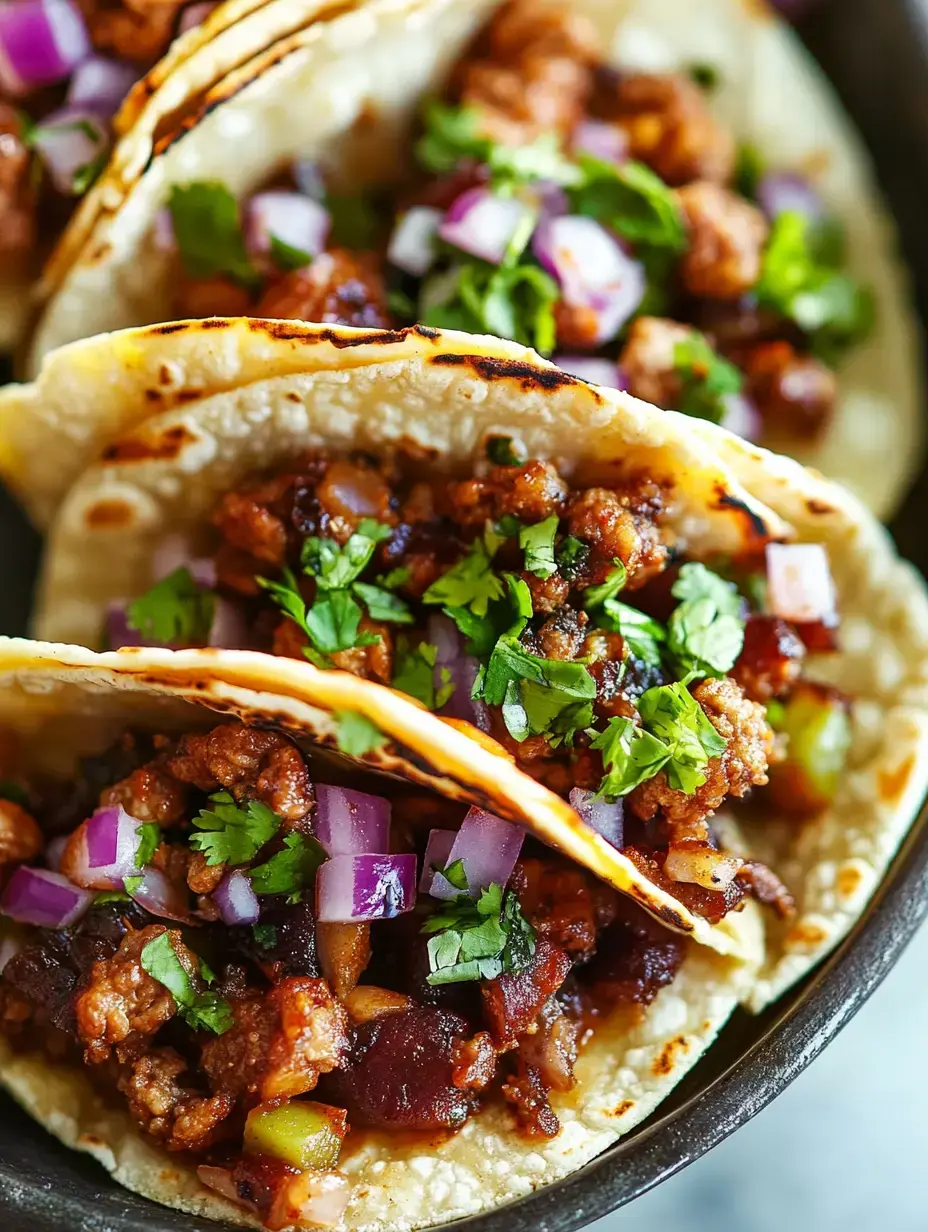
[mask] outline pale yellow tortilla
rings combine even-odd
[[[600,1024],[577,1066],[578,1087],[552,1101],[563,1126],[555,1140],[537,1143],[518,1136],[504,1110],[491,1105],[470,1121],[461,1132],[439,1145],[398,1146],[388,1134],[365,1135],[363,1147],[343,1160],[342,1169],[353,1184],[345,1225],[348,1232],[402,1232],[498,1206],[580,1168],[646,1117],[701,1056],[750,987],[761,956],[762,937],[757,911],[749,908],[734,921],[741,959],[725,958],[692,942],[677,977],[641,1015],[624,1012]],[[210,652],[136,652],[98,656],[72,648],[0,639],[0,722],[22,733],[25,763],[50,772],[69,773],[78,755],[98,750],[127,725],[146,724],[160,731],[214,723],[217,712],[261,723],[277,722],[304,744],[323,739],[332,698],[385,718],[390,707],[364,697],[388,691],[332,673],[318,673],[315,718],[302,722],[310,708],[283,696],[240,688],[217,679],[218,657]],[[40,1123],[67,1145],[92,1154],[126,1188],[187,1212],[251,1225],[254,1220],[197,1182],[194,1170],[141,1140],[125,1113],[105,1108],[83,1072],[49,1064],[44,1058],[16,1055],[0,1040],[0,1081]],[[400,710],[417,708],[396,698]]]
[[[47,352],[75,338],[168,318],[171,312],[174,263],[149,243],[151,224],[175,184],[218,178],[240,197],[252,192],[295,157],[318,158],[343,189],[396,177],[409,157],[409,134],[422,96],[441,87],[451,66],[500,0],[369,0],[353,12],[315,24],[256,55],[207,92],[198,108],[165,143],[114,215],[102,216],[91,237],[67,245],[66,275],[45,310],[33,339],[30,367],[34,374]],[[809,447],[785,440],[777,443],[852,486],[880,516],[890,513],[918,465],[922,437],[920,349],[909,294],[867,155],[826,81],[789,29],[756,0],[579,0],[571,9],[588,15],[600,29],[605,57],[618,64],[660,71],[704,62],[719,68],[721,83],[711,103],[742,141],[755,143],[777,168],[807,172],[848,233],[850,273],[875,287],[879,321],[873,339],[856,350],[840,372],[840,405],[825,439]]]

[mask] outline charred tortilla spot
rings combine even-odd
[[[652,1071],[655,1076],[666,1076],[672,1073],[678,1058],[678,1054],[686,1054],[690,1048],[689,1042],[685,1036],[679,1035],[668,1041],[662,1049],[660,1054],[652,1064]]]
[[[128,437],[109,446],[103,452],[102,459],[104,463],[111,462],[142,461],[156,459],[172,460],[177,458],[187,446],[199,439],[183,423],[169,428],[153,439],[136,437]],[[179,402],[185,400],[182,395],[177,394]]]
[[[174,381],[174,377],[171,368],[166,364],[163,363],[159,371],[159,380],[162,385],[167,386],[173,385]]]
[[[301,404],[302,400],[295,392],[290,391],[285,394],[285,398],[290,401],[296,404]]]
[[[171,322],[152,327],[150,332],[155,336],[165,336],[186,331],[201,323],[197,322]]]
[[[882,803],[889,804],[895,804],[900,801],[909,783],[915,763],[914,756],[909,756],[898,766],[890,770],[882,771],[879,775],[879,797]]]
[[[620,1102],[615,1108],[612,1113],[613,1117],[620,1118],[625,1115],[635,1107],[635,1101],[626,1099]]]
[[[87,510],[84,516],[85,526],[90,529],[115,528],[131,525],[133,517],[133,509],[123,500],[111,500],[97,502]]]
[[[591,388],[576,378],[558,369],[537,367],[525,361],[499,359],[491,357],[464,354],[448,353],[431,357],[430,362],[436,365],[470,367],[479,376],[487,381],[516,379],[525,391],[538,388],[548,391],[570,386],[582,386],[587,389]]]
[[[802,921],[788,932],[786,939],[786,946],[790,948],[809,947],[815,947],[828,940],[829,934],[824,928],[817,924],[807,921]]]
[[[204,319],[199,323],[204,330],[223,330],[231,327],[232,321],[228,318],[214,317]]]
[[[146,389],[144,392],[144,396],[148,401],[155,402],[160,402],[165,396],[160,390],[154,389]]]
[[[174,398],[177,403],[193,402],[201,399],[204,395],[204,391],[196,389],[183,389],[178,391],[174,394]]]
[[[810,513],[817,516],[826,516],[832,514],[834,510],[833,506],[826,502],[815,498],[807,498],[806,503],[807,508]]]
[[[720,484],[716,488],[718,499],[717,508],[722,509],[729,508],[741,512],[744,516],[754,534],[761,538],[770,539],[770,532],[763,518],[743,501],[725,490]]]
[[[111,251],[111,245],[107,243],[102,243],[92,250],[88,256],[88,264],[92,265],[100,263],[105,260]]]
[[[838,870],[836,878],[836,890],[839,896],[844,899],[852,899],[863,884],[863,874],[860,868],[854,864],[847,864]]]

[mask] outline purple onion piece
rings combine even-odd
[[[390,239],[387,251],[388,261],[399,269],[416,277],[423,277],[430,269],[436,258],[436,237],[443,215],[439,209],[423,206],[414,206],[398,219]]]
[[[97,161],[101,153],[107,149],[110,141],[109,126],[87,107],[72,109],[65,108],[45,118],[32,136],[32,146],[37,152],[56,190],[63,195],[74,195],[83,190],[79,183],[81,172]]]
[[[186,900],[186,893],[173,884],[163,872],[149,865],[141,874],[142,879],[140,884],[130,892],[132,898],[153,915],[189,924],[194,922]]]
[[[128,601],[113,600],[108,603],[105,620],[105,635],[108,648],[117,649],[121,647],[142,646],[147,644],[139,631],[129,626],[127,615]]]
[[[96,893],[75,886],[60,874],[46,870],[21,866],[13,873],[0,901],[0,913],[18,922],[54,929],[69,927],[85,913],[93,901]]]
[[[251,198],[246,207],[245,229],[246,245],[251,252],[262,253],[272,250],[272,240],[277,240],[306,255],[308,259],[317,256],[324,250],[331,225],[330,213],[318,202],[298,192],[273,191],[258,194]]]
[[[457,831],[434,829],[430,831],[423,862],[422,872],[419,884],[419,892],[425,894],[430,893],[433,881],[437,874],[435,870],[441,868],[447,868],[449,861],[449,856],[457,835]],[[441,878],[442,882],[447,885],[445,879]]]
[[[442,613],[432,613],[428,619],[427,633],[428,641],[436,647],[435,682],[436,691],[449,683],[455,687],[446,704],[438,711],[441,715],[469,722],[482,731],[489,732],[491,725],[490,711],[484,702],[471,696],[480,665],[477,659],[465,653],[463,639],[454,622]]]
[[[317,919],[321,922],[356,922],[378,919],[388,919],[412,910],[416,899],[416,858],[414,854],[384,855],[366,853],[355,855],[343,854],[335,855],[321,866],[317,875],[316,890]]]
[[[593,356],[558,354],[552,357],[552,361],[565,372],[589,383],[611,388],[623,389],[617,363],[607,359]]]
[[[19,0],[19,3],[4,3],[0,8],[0,87],[8,94],[21,98],[37,87],[50,85],[63,80],[92,52],[90,40],[82,15],[72,0]]]
[[[569,794],[569,801],[583,822],[595,830],[612,845],[620,850],[623,845],[623,818],[624,810],[622,801],[618,800],[612,803],[595,799],[595,793],[579,788],[572,788]]]
[[[78,65],[69,82],[66,104],[69,109],[86,108],[105,118],[113,117],[139,76],[137,69],[132,65],[100,56],[93,56]]]
[[[474,897],[494,883],[505,887],[513,871],[524,841],[523,828],[473,806],[464,819],[449,853],[446,865],[462,860],[470,894]],[[445,886],[439,885],[437,876],[433,881],[431,892],[433,896],[443,898],[450,897],[462,893],[445,881]]]
[[[617,126],[599,120],[585,119],[578,124],[571,137],[572,150],[576,153],[585,153],[610,164],[619,165],[626,161],[628,156],[628,140],[626,134]]]
[[[296,187],[300,193],[314,200],[321,202],[326,198],[326,187],[323,172],[318,162],[308,159],[296,159],[291,165],[291,174]]]
[[[219,0],[203,0],[205,1],[187,5],[182,11],[178,25],[178,33],[181,34],[203,23],[210,14],[218,5]]]
[[[438,234],[442,239],[458,248],[493,264],[501,262],[515,234],[534,213],[529,206],[513,197],[504,198],[496,195],[487,187],[476,187],[467,190],[452,203],[439,227]]]
[[[811,221],[821,221],[825,212],[821,197],[806,178],[795,172],[769,172],[761,177],[757,187],[757,200],[765,214],[773,221],[785,212],[796,213]]]
[[[388,851],[391,814],[391,803],[385,798],[354,790],[326,784],[317,784],[315,788],[316,800],[316,814],[315,829],[316,837],[331,857],[337,854],[354,855],[368,853],[384,853]]]
[[[160,252],[170,254],[178,251],[171,210],[167,207],[162,207],[156,214],[151,238],[155,249]]]
[[[722,399],[724,410],[721,426],[746,440],[755,442],[760,439],[763,429],[763,420],[755,404],[742,393],[725,395]]]
[[[259,901],[249,877],[240,870],[233,870],[225,874],[212,896],[224,923],[228,925],[249,925],[257,922],[260,915]]]

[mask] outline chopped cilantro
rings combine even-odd
[[[304,648],[304,654],[319,666],[328,666],[328,656],[349,649],[373,644],[379,639],[374,634],[358,632],[363,611],[347,590],[323,591],[323,597],[317,599],[309,610],[300,592],[297,580],[289,568],[284,568],[282,582],[259,577],[257,582],[269,592],[282,611],[293,620],[309,639],[311,645]]]
[[[306,573],[316,579],[317,586],[322,590],[332,590],[345,589],[358,579],[370,561],[377,544],[391,537],[391,529],[373,519],[365,518],[360,521],[358,528],[341,548],[333,539],[312,537],[305,540],[302,549],[302,562]]]
[[[351,711],[336,711],[333,715],[336,726],[336,739],[339,750],[349,756],[360,757],[381,747],[387,743],[387,737],[372,721],[362,714]]]
[[[692,63],[688,70],[690,78],[702,89],[711,93],[719,87],[722,79],[720,71],[717,66],[709,63]]]
[[[243,865],[251,861],[263,845],[276,834],[281,824],[281,818],[260,801],[251,800],[240,807],[228,791],[221,791],[210,796],[212,808],[202,810],[194,822],[201,832],[193,834],[190,839],[190,846],[204,854],[208,865],[228,864],[234,866]]]
[[[408,566],[400,566],[392,569],[385,575],[378,575],[377,579],[377,583],[385,589],[392,591],[399,589],[407,583],[408,583],[411,577],[411,571]]]
[[[373,584],[355,582],[352,587],[353,594],[366,605],[371,619],[387,623],[410,624],[414,622],[414,617],[406,602],[389,590]]]
[[[588,545],[573,536],[567,535],[556,548],[555,557],[558,566],[562,574],[567,581],[574,581],[579,574],[589,555],[590,550]]]
[[[754,144],[746,143],[738,147],[735,175],[735,186],[741,195],[751,200],[756,200],[758,185],[765,172],[765,160],[759,149]]]
[[[265,923],[259,923],[252,926],[252,933],[255,943],[264,950],[271,950],[277,945],[278,939],[278,930],[276,925]]]
[[[487,440],[485,448],[487,458],[495,465],[502,466],[521,465],[525,460],[514,447],[512,436],[490,436]]]
[[[425,102],[422,115],[424,132],[416,144],[415,155],[419,164],[427,170],[441,174],[453,171],[461,160],[469,157],[484,162],[489,142],[479,134],[481,114],[476,108],[448,105],[431,98]]]
[[[174,233],[186,274],[195,278],[206,278],[218,275],[228,275],[246,287],[255,288],[258,282],[258,275],[249,258],[244,243],[239,203],[233,194],[221,183],[205,181],[173,186],[168,206],[172,219]]]
[[[310,264],[313,258],[309,253],[288,244],[275,236],[270,236],[270,255],[274,263],[281,271],[288,272],[303,268]]]
[[[82,196],[87,193],[97,180],[107,164],[109,154],[107,149],[103,148],[90,160],[76,169],[72,177],[71,190],[75,196]]]
[[[518,533],[519,545],[525,555],[525,570],[545,580],[557,571],[554,542],[560,520],[555,513],[548,518],[534,525],[522,527]]]
[[[523,915],[516,895],[511,891],[504,893],[500,884],[492,883],[476,900],[465,895],[459,896],[427,918],[422,927],[423,932],[430,935],[428,946],[430,973],[427,979],[429,984],[436,985],[495,978],[503,973],[520,971],[529,965],[535,953],[536,932]]]
[[[603,583],[586,589],[583,595],[583,605],[585,609],[594,609],[603,605],[606,601],[611,600],[624,588],[627,580],[627,571],[625,565],[620,559],[616,558]]]
[[[212,592],[199,587],[188,568],[182,566],[163,578],[127,607],[126,618],[129,627],[137,631],[149,642],[166,646],[204,644],[208,638],[214,612],[215,597]]]
[[[612,717],[605,731],[591,734],[591,748],[601,751],[605,774],[597,794],[606,799],[612,800],[625,796],[640,784],[654,777],[670,761],[671,753],[668,745],[626,717]]]
[[[662,649],[666,641],[666,633],[660,623],[636,609],[614,599],[609,599],[604,602],[602,610],[597,613],[597,621],[600,626],[621,634],[632,657],[654,666],[660,666],[662,661]]]
[[[303,891],[313,882],[316,873],[325,858],[325,851],[315,839],[291,832],[284,840],[284,847],[265,863],[249,870],[248,875],[256,894],[262,895],[277,894],[286,894],[291,903],[299,901]]]
[[[468,885],[465,866],[463,859],[458,859],[451,864],[444,868],[436,868],[435,871],[441,875],[451,885],[456,889],[466,893],[468,889]]]
[[[167,988],[176,1002],[179,1014],[194,1030],[209,1030],[220,1036],[235,1024],[230,1004],[213,993],[197,991],[190,973],[180,958],[172,942],[172,934],[166,931],[147,943],[141,952],[140,961],[143,968],[151,977]]]
[[[523,524],[518,518],[510,514],[506,514],[497,521],[494,526],[494,532],[504,540],[517,537],[522,528]]]
[[[727,746],[727,740],[718,733],[696,701],[681,682],[655,687],[642,694],[637,705],[645,730],[665,743],[670,751],[670,757],[665,769],[670,788],[691,794],[706,781],[702,770],[711,757],[719,756]]]
[[[684,414],[716,423],[720,423],[725,413],[724,397],[740,392],[744,379],[737,368],[715,352],[703,335],[693,332],[688,339],[677,342],[674,349],[674,366],[682,387],[678,410]]]
[[[560,296],[558,284],[537,265],[518,260],[507,260],[497,267],[481,261],[462,261],[451,270],[435,274],[424,282],[420,293],[419,316],[425,325],[476,333],[491,333],[532,347],[543,354],[553,353],[556,339],[554,307]],[[525,230],[520,237],[527,243],[530,232]]]
[[[460,608],[467,608],[477,616],[485,616],[490,602],[501,597],[504,592],[503,582],[492,570],[492,556],[483,539],[479,538],[472,544],[467,555],[429,586],[421,598],[424,603]]]
[[[97,906],[115,902],[131,902],[130,895],[123,891],[104,891],[95,895],[94,900],[94,905]],[[141,877],[137,880],[141,881]]]
[[[517,184],[534,183],[541,181],[558,184],[563,187],[572,187],[581,184],[584,179],[584,172],[561,152],[562,142],[556,133],[543,133],[530,143],[517,145],[487,142],[488,150],[485,160],[489,165],[494,185],[505,189]]]
[[[136,832],[140,839],[140,843],[136,858],[136,866],[140,869],[144,869],[151,861],[161,841],[161,828],[155,823],[141,823]]]
[[[331,229],[328,241],[330,245],[342,246],[357,251],[371,248],[375,241],[379,229],[378,214],[374,204],[369,198],[359,194],[330,194],[326,195],[325,204],[331,220]]]
[[[392,684],[394,688],[419,700],[430,710],[440,710],[447,702],[454,691],[455,686],[451,681],[451,672],[446,666],[436,671],[437,647],[423,642],[414,648],[406,637],[401,637],[396,641],[395,668]]]
[[[686,248],[687,240],[683,217],[674,192],[643,164],[632,161],[616,166],[586,154],[580,154],[578,161],[584,176],[584,183],[572,193],[577,212],[594,218],[626,239],[655,248],[681,252]]]
[[[726,674],[733,666],[743,646],[745,621],[742,615],[743,602],[735,585],[723,579],[700,563],[690,562],[682,567],[672,589],[673,596],[681,601],[672,614],[667,629],[667,644],[677,666],[687,682],[701,676],[717,676]]]

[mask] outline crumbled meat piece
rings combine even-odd
[[[32,1024],[34,1013],[34,1006],[32,1002],[4,979],[0,978],[0,1034],[9,1039],[17,1039]]]
[[[214,559],[217,575],[217,582],[220,589],[232,591],[237,594],[253,597],[262,594],[262,589],[255,578],[263,573],[264,568],[256,558],[224,541],[215,553]]]
[[[323,975],[328,981],[338,999],[343,1000],[357,985],[371,958],[370,933],[370,924],[366,922],[319,922],[316,926],[316,944],[319,962]]]
[[[198,1167],[198,1175],[203,1182],[260,1217],[262,1227],[271,1232],[288,1232],[297,1227],[332,1228],[340,1226],[351,1192],[349,1181],[338,1172],[320,1172],[310,1169],[300,1171],[268,1155],[243,1154],[238,1157],[231,1171],[207,1165]],[[339,1110],[332,1108],[328,1114],[331,1122]]]
[[[327,1080],[339,1104],[345,1103],[352,1124],[391,1129],[425,1130],[460,1127],[474,1107],[474,1092],[456,1087],[454,1077],[456,1048],[468,1035],[466,1020],[456,1014],[440,1009],[425,1007],[379,1017],[355,1029],[350,1061]]]
[[[576,961],[587,961],[595,951],[598,932],[608,925],[616,908],[616,892],[574,864],[562,860],[523,858],[516,866],[513,882],[523,912],[538,932]]]
[[[125,811],[142,822],[154,822],[162,826],[170,826],[184,819],[187,811],[187,793],[183,784],[177,781],[162,763],[153,763],[136,770],[127,778],[115,784],[101,794],[100,807],[122,806]]]
[[[567,56],[582,63],[595,64],[601,56],[601,41],[594,24],[587,17],[546,0],[510,0],[495,13],[488,29],[489,51],[498,60],[519,62],[529,48],[535,54],[551,56]]]
[[[532,573],[524,572],[521,576],[528,586],[532,598],[533,610],[536,614],[549,614],[554,612],[566,602],[569,592],[570,582],[559,573],[555,573],[544,579]]]
[[[554,131],[568,134],[582,118],[591,85],[591,74],[585,66],[566,56],[526,54],[516,66],[483,60],[471,61],[461,67],[461,103],[480,112],[479,128],[482,134],[499,143],[514,145],[529,142],[544,133]]]
[[[371,328],[391,328],[392,322],[386,304],[386,291],[379,257],[375,254],[337,248],[321,254],[310,265],[282,275],[270,282],[253,311],[254,317],[305,320]]]
[[[535,953],[530,963],[521,971],[507,972],[481,985],[485,1017],[495,1043],[503,1046],[517,1039],[534,1021],[549,996],[556,992],[565,979],[572,965],[571,957],[541,934],[537,939]]]
[[[621,561],[630,576],[642,569],[646,573],[663,569],[667,554],[650,509],[640,510],[634,506],[629,496],[606,488],[592,488],[576,492],[569,500],[567,514],[568,533],[591,546],[591,563],[586,567],[594,570],[599,567],[603,580],[616,559]]]
[[[397,519],[392,509],[392,491],[379,470],[370,464],[338,458],[328,466],[316,490],[316,495],[320,508],[330,519],[328,534],[338,539],[347,539],[362,519],[371,518],[381,523],[393,525]],[[337,534],[336,521],[341,524],[342,534]]]
[[[218,886],[227,870],[224,864],[208,865],[206,855],[202,852],[191,852],[186,871],[186,881],[191,891],[198,895],[210,895]]]
[[[732,671],[733,677],[752,701],[763,702],[786,695],[799,678],[806,651],[803,643],[792,626],[778,617],[753,613],[746,623],[743,649]]]
[[[554,317],[557,342],[559,348],[571,350],[586,351],[596,349],[599,344],[599,335],[602,323],[600,316],[593,307],[568,303],[564,300],[558,300],[554,306]]]
[[[736,358],[747,374],[745,392],[754,401],[763,419],[766,430],[786,437],[808,439],[818,436],[831,420],[837,400],[837,378],[833,371],[815,357],[800,354],[788,341],[776,341],[762,344]]]
[[[565,604],[550,615],[533,636],[533,652],[544,658],[565,661],[576,659],[582,652],[586,628],[589,618],[585,612]]]
[[[664,855],[649,848],[628,845],[623,848],[623,853],[638,868],[642,875],[669,894],[691,912],[702,916],[711,924],[717,923],[741,903],[745,895],[745,888],[737,878],[718,889],[710,889],[698,884],[678,881],[664,871]],[[675,850],[672,845],[667,851]]]
[[[232,1004],[236,1024],[221,1036],[206,1041],[200,1063],[210,1077],[213,1092],[247,1098],[252,1102],[291,1098],[313,1089],[321,1073],[328,1073],[342,1062],[348,1047],[347,1015],[322,979],[288,977],[265,995],[256,995]]]
[[[31,172],[31,153],[22,139],[22,117],[15,107],[0,100],[0,267],[9,275],[24,275],[28,272],[29,258],[36,244],[36,187]]]
[[[203,319],[215,316],[232,316],[247,315],[252,311],[253,299],[251,292],[230,278],[218,274],[210,277],[195,278],[182,276],[177,279],[171,301],[172,316],[181,319]]]
[[[577,1025],[566,1015],[557,1000],[551,998],[543,1007],[536,1021],[528,1031],[520,1037],[518,1048],[521,1059],[525,1065],[537,1070],[546,1088],[550,1090],[569,1091],[575,1084],[574,1065],[577,1058]]]
[[[452,1055],[453,1070],[452,1081],[454,1086],[460,1089],[479,1092],[486,1088],[495,1076],[497,1060],[497,1053],[489,1033],[481,1031],[471,1038],[455,1043]]]
[[[684,287],[692,296],[728,300],[738,299],[752,288],[760,278],[762,254],[769,232],[769,224],[759,209],[730,191],[711,182],[699,181],[681,188],[677,194],[688,231],[688,248],[678,266]]]
[[[635,1004],[646,1006],[653,1001],[660,989],[671,983],[685,956],[687,943],[684,937],[666,929],[635,904],[623,898],[617,906],[617,918],[601,936],[595,958],[582,972],[584,983],[594,991],[594,1003],[608,1010],[617,1006]]]
[[[0,799],[0,865],[29,861],[38,855],[44,847],[44,841],[42,833],[33,817],[22,806],[11,800]]]
[[[666,319],[651,317],[639,317],[632,323],[627,341],[619,359],[619,364],[627,380],[629,392],[634,396],[666,410],[675,409],[681,398],[682,382],[675,365],[675,347],[693,337],[693,331],[688,327]]]
[[[303,757],[292,743],[280,733],[247,726],[241,722],[218,727],[207,733],[186,734],[167,761],[168,770],[179,780],[209,792],[222,788],[230,789],[238,800],[253,794],[287,822],[302,822],[315,806],[312,782]]]
[[[287,976],[319,977],[321,973],[316,952],[317,940],[313,901],[304,897],[299,903],[290,904],[286,895],[276,896],[263,896],[261,906],[261,923],[271,927],[273,944],[266,948],[255,943],[251,931],[247,931],[248,943],[245,948],[247,956],[258,964],[272,982],[277,982]]]
[[[173,38],[179,12],[184,6],[187,0],[126,0],[115,4],[108,0],[78,0],[78,4],[84,16],[93,46],[97,51],[139,64],[151,63],[161,58]]]
[[[174,1016],[177,1004],[168,989],[142,969],[140,958],[146,945],[169,930],[159,924],[128,933],[114,956],[94,963],[87,986],[78,995],[75,1002],[78,1034],[85,1047],[85,1059],[89,1065],[107,1061],[114,1050],[119,1060],[125,1062],[139,1056],[160,1027]],[[170,930],[171,943],[180,960],[193,977],[196,969],[178,931]]]
[[[547,1089],[538,1068],[525,1063],[520,1051],[516,1053],[517,1069],[502,1086],[503,1097],[512,1105],[518,1125],[529,1137],[549,1139],[556,1137],[560,1129],[560,1123],[549,1102]]]
[[[230,545],[259,562],[276,567],[283,566],[286,557],[287,539],[286,528],[282,519],[266,507],[258,493],[232,492],[224,495],[212,519],[213,523]]]
[[[768,762],[773,746],[773,734],[767,722],[764,707],[748,699],[739,685],[729,678],[703,680],[692,689],[693,694],[716,729],[728,742],[725,751],[719,756],[711,759],[703,771],[707,780],[691,794],[669,787],[664,771],[640,785],[627,798],[627,807],[642,820],[649,820],[659,812],[663,815],[671,841],[687,838],[705,839],[707,835],[705,820],[730,794],[741,799],[752,787],[766,785]]]
[[[46,934],[35,944],[28,946],[10,958],[5,967],[0,985],[5,991],[4,1025],[20,1026],[33,1018],[41,1022],[49,1022],[56,1028],[73,1031],[74,1023],[71,1002],[78,978],[63,935]],[[29,1011],[28,1019],[23,1017],[27,1006]]]
[[[749,860],[744,862],[737,876],[737,880],[742,884],[749,894],[762,904],[772,906],[779,918],[788,919],[794,915],[796,906],[794,898],[788,889],[775,873],[759,861]]]
[[[285,617],[279,621],[275,627],[272,640],[272,652],[275,656],[292,658],[302,662],[307,658],[304,652],[309,643],[309,639],[295,622]]]
[[[331,656],[334,666],[355,675],[389,684],[392,679],[393,655],[393,637],[388,625],[374,621],[366,615],[359,621],[359,632],[375,635],[378,639],[371,644],[335,653]]]
[[[492,468],[486,479],[475,478],[448,486],[454,520],[464,527],[481,530],[488,519],[496,520],[510,514],[529,524],[542,521],[555,513],[561,514],[568,495],[568,488],[552,464],[532,459],[521,466],[499,466]]]
[[[730,131],[713,117],[700,88],[685,75],[617,74],[607,71],[599,75],[594,96],[594,109],[605,118],[618,123],[628,137],[630,157],[648,164],[667,184],[677,187],[698,179],[725,184],[732,176],[736,152],[734,139]]]
[[[217,1139],[222,1123],[234,1108],[234,1100],[227,1095],[206,1096],[184,1086],[178,1081],[188,1070],[186,1061],[172,1048],[157,1048],[137,1060],[120,1079],[119,1088],[127,1097],[130,1113],[141,1130],[157,1143],[172,1151],[203,1151]]]

